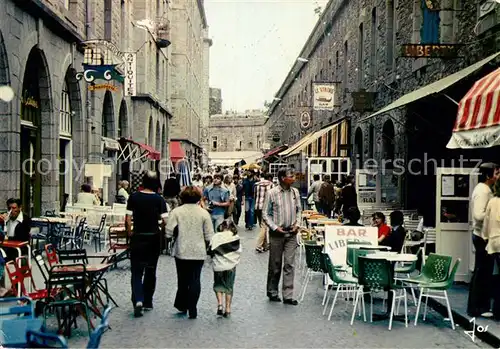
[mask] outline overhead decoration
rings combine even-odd
[[[300,125],[302,129],[307,129],[312,126],[312,119],[311,114],[307,111],[303,111],[300,115]]]

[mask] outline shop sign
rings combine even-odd
[[[80,80],[84,79],[87,83],[92,83],[97,80],[111,81],[113,80],[123,84],[126,79],[125,95],[135,95],[136,91],[136,52],[130,53],[120,51],[113,43],[105,40],[92,40],[83,42],[84,52],[83,72],[78,72],[75,79]],[[101,84],[100,89],[108,89],[109,84]],[[125,78],[122,72],[117,69],[125,71]],[[94,90],[99,89],[94,87]]]
[[[335,101],[336,83],[313,83],[313,96],[314,104],[313,106],[314,110],[324,110],[333,111],[334,109]]]
[[[116,92],[119,90],[118,86],[117,86],[110,84],[96,84],[88,86],[89,90],[89,91],[106,90],[113,91],[111,92]]]
[[[312,124],[312,118],[309,112],[307,111],[305,111],[301,113],[300,118],[300,124],[302,129],[308,129]]]
[[[137,57],[136,53],[126,53],[124,57],[125,59],[125,96],[135,96],[137,93],[136,87],[137,63]]]
[[[402,46],[402,56],[408,58],[457,58],[459,55],[459,50],[462,45],[456,44],[406,44]]]
[[[375,107],[373,107],[376,94],[376,93],[373,92],[360,91],[356,92],[352,92],[353,104],[353,110],[359,112],[373,111]]]
[[[30,107],[37,109],[39,109],[39,103],[34,97],[29,95],[28,92],[29,91],[25,91],[21,99],[21,101],[22,105]]]

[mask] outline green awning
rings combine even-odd
[[[405,95],[380,110],[361,120],[361,123],[378,115],[383,114],[394,109],[401,107],[430,95],[436,94],[441,92],[475,72],[491,61],[499,56],[500,52],[498,52],[466,68],[448,76]]]

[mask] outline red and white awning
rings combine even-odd
[[[146,144],[140,143],[129,139],[121,138],[119,142],[120,144],[120,153],[118,157],[119,160],[127,161],[138,160],[144,161],[149,160],[160,160],[161,156],[160,152],[152,147]]]
[[[458,115],[452,135],[447,147],[451,149],[462,148],[466,149],[477,148],[488,148],[493,146],[500,145],[500,68],[475,83],[472,88],[459,103]]]

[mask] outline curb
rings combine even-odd
[[[475,332],[475,336],[484,342],[495,348],[500,348],[500,338],[490,332],[481,332],[477,331],[478,324],[474,327]],[[452,313],[455,324],[457,324],[463,329],[469,331],[473,330],[473,326],[467,317],[456,311],[452,309]],[[445,306],[433,298],[428,298],[428,305],[443,316],[448,318],[448,312],[446,306]]]

